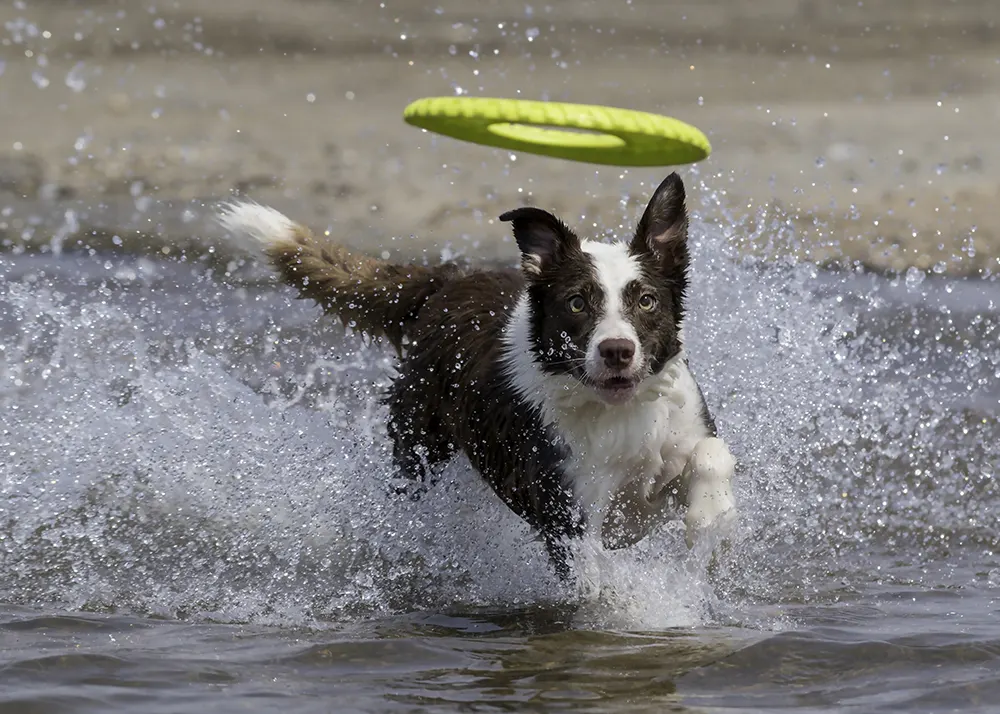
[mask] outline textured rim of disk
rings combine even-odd
[[[488,146],[589,163],[623,166],[667,166],[691,163],[705,159],[711,152],[709,141],[697,128],[673,118],[645,112],[604,106],[529,100],[471,97],[429,97],[414,101],[404,109],[404,119],[408,124],[450,137]]]

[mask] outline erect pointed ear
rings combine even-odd
[[[635,236],[630,247],[632,254],[652,253],[662,262],[668,262],[683,268],[687,262],[688,217],[685,202],[685,190],[683,182],[675,171],[665,178],[653,194],[639,222]]]
[[[523,207],[502,213],[499,220],[512,222],[513,234],[516,242],[522,254],[522,268],[528,276],[537,276],[546,267],[564,256],[567,250],[580,245],[578,237],[561,221],[549,212],[533,207]]]

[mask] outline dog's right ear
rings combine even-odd
[[[658,187],[651,198],[640,220],[630,248],[631,252],[638,255],[651,252],[662,263],[672,268],[686,270],[688,259],[687,247],[688,231],[688,217],[684,184],[679,175],[675,172],[667,176]]]
[[[561,221],[549,212],[533,207],[523,207],[500,214],[499,220],[512,223],[514,238],[522,254],[522,268],[528,276],[537,276],[547,267],[562,257],[568,249],[579,246],[579,238]]]

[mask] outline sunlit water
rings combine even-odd
[[[911,275],[897,279],[823,273],[811,265],[744,259],[711,200],[693,226],[694,269],[687,334],[694,367],[726,438],[741,461],[737,492],[743,515],[730,545],[712,563],[685,548],[679,523],[667,524],[635,548],[605,555],[600,599],[582,602],[551,575],[540,544],[479,482],[463,459],[451,465],[443,482],[417,502],[395,495],[380,395],[394,362],[269,282],[255,265],[234,266],[234,275],[214,274],[201,260],[153,262],[122,255],[0,255],[0,649],[0,711],[390,711],[572,708],[577,711],[697,709],[836,711],[993,711],[1000,698],[1000,648],[997,465],[1000,461],[1000,285]]]

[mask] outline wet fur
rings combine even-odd
[[[610,548],[628,545],[644,536],[672,499],[686,501],[686,474],[698,444],[726,478],[727,463],[707,440],[716,430],[683,353],[682,325],[687,276],[687,220],[682,182],[674,173],[658,187],[627,250],[581,240],[555,216],[536,208],[519,208],[500,217],[511,224],[523,258],[521,271],[463,270],[450,264],[433,267],[391,264],[355,254],[320,239],[272,209],[252,203],[229,204],[221,213],[222,224],[258,247],[286,282],[358,331],[387,339],[400,356],[399,374],[387,394],[395,462],[407,476],[422,481],[461,450],[505,504],[540,533],[559,575],[569,574],[568,544],[588,528],[596,529]],[[608,405],[595,396],[604,369],[589,344],[600,329],[636,342],[636,395],[625,404]],[[600,281],[622,280],[621,294],[601,294]],[[583,296],[587,311],[576,314],[565,309],[571,296]],[[638,306],[641,295],[655,295],[657,309],[645,312]]]

